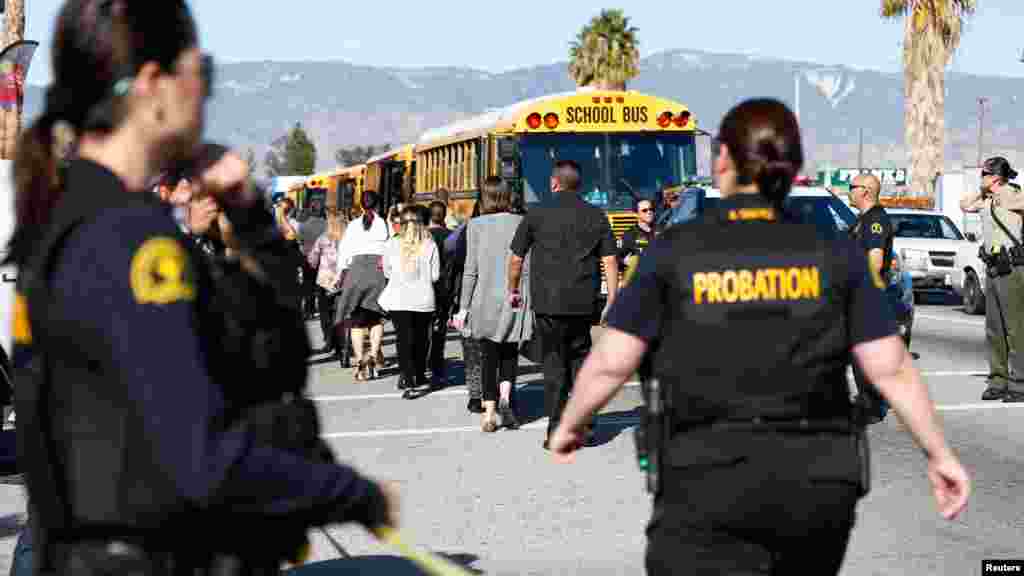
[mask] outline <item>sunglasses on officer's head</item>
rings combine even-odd
[[[200,61],[200,73],[206,98],[212,98],[213,95],[215,66],[213,56],[209,54],[202,54]]]

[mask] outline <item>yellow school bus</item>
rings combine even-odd
[[[393,205],[409,201],[414,195],[415,162],[414,145],[407,144],[383,153],[368,160],[366,164],[365,190],[375,190],[380,196],[381,205],[379,207],[380,212],[386,214],[388,209]]]
[[[470,216],[485,177],[499,175],[522,195],[527,207],[550,197],[550,178],[555,161],[572,159],[582,167],[581,197],[605,211],[618,238],[636,222],[634,203],[636,198],[658,198],[662,187],[681,184],[698,178],[697,137],[708,135],[697,128],[697,120],[685,104],[634,91],[608,91],[583,88],[575,92],[555,94],[520,102],[424,133],[416,144],[416,201],[431,201],[440,189],[448,192],[450,210],[462,221]]]
[[[326,209],[336,209],[347,210],[354,207],[358,208],[364,185],[366,166],[362,165],[340,168],[327,172],[312,175],[307,178],[304,184],[307,196],[307,202],[321,200]]]
[[[354,208],[361,212],[362,204],[362,194],[365,189],[366,171],[366,163],[342,168],[335,171],[334,177],[336,181],[335,188],[335,195],[328,195],[328,205],[333,205],[343,210],[349,210]]]

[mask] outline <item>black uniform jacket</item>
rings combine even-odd
[[[124,531],[194,536],[199,525],[204,527],[201,545],[215,547],[227,526],[244,527],[247,519],[314,525],[345,520],[363,521],[380,512],[380,491],[349,467],[319,461],[298,451],[271,445],[257,425],[238,417],[248,403],[260,401],[260,381],[221,382],[232,374],[216,360],[223,352],[225,329],[206,330],[213,301],[209,269],[199,264],[201,256],[189,250],[168,209],[147,192],[129,193],[115,174],[92,162],[77,159],[69,168],[63,199],[55,212],[53,228],[43,246],[54,246],[49,269],[43,269],[43,249],[29,267],[36,279],[27,288],[34,349],[40,352],[50,386],[34,399],[48,408],[37,413],[19,397],[19,437],[28,428],[49,437],[67,505],[76,525],[119,536]],[[240,210],[228,214],[240,237],[253,238],[262,233],[264,223]],[[30,448],[46,446],[47,441],[29,436],[20,448],[26,459],[36,458]],[[48,496],[33,492],[34,478],[45,477],[30,465],[26,475],[32,500]],[[231,386],[253,386],[252,397],[242,401],[229,392]]]
[[[718,210],[670,229],[643,253],[635,280],[623,290],[609,314],[608,325],[649,342],[653,373],[668,391],[672,407],[672,427],[679,441],[672,458],[680,466],[744,458],[758,453],[757,441],[749,434],[718,433],[711,425],[729,420],[841,420],[849,416],[850,403],[845,374],[853,345],[898,333],[883,294],[870,279],[864,255],[850,240],[832,241],[821,237],[815,226],[788,221],[757,196],[722,200]],[[847,451],[828,446],[820,465],[841,477],[856,480],[859,475],[853,441]],[[814,460],[809,447],[802,465]]]
[[[855,238],[865,254],[875,249],[881,250],[883,255],[883,265],[881,269],[881,281],[887,284],[891,268],[893,249],[894,232],[890,218],[883,207],[879,205],[875,205],[861,215],[851,231],[851,235]]]

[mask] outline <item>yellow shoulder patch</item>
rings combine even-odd
[[[880,235],[883,231],[881,224],[876,222],[877,223],[872,224],[871,229],[872,233]]]
[[[30,345],[32,342],[31,330],[29,321],[27,300],[22,293],[16,293],[13,314],[12,336],[15,343],[23,345]]]
[[[177,240],[167,237],[156,237],[148,240],[137,250],[132,259],[130,273],[130,285],[136,301],[141,304],[168,304],[180,301],[192,301],[195,297],[195,290],[189,267],[189,258],[186,250]]]
[[[742,220],[740,221],[759,220],[771,221],[775,219],[775,213],[773,209],[769,208],[742,208],[729,210],[728,219],[732,221]]]
[[[873,267],[869,261],[868,266],[874,285],[880,290],[884,290],[886,287],[880,275],[880,272]]]

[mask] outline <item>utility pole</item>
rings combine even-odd
[[[863,126],[859,130],[858,160],[858,172],[862,172],[864,168],[863,165],[863,148],[864,144],[863,137]]]
[[[989,99],[985,97],[978,98],[979,106],[979,123],[978,146],[978,155],[977,166],[981,168],[983,160],[983,145],[984,129],[985,107]]]
[[[795,106],[795,115],[798,121],[800,120],[800,73],[798,70],[794,77]]]

